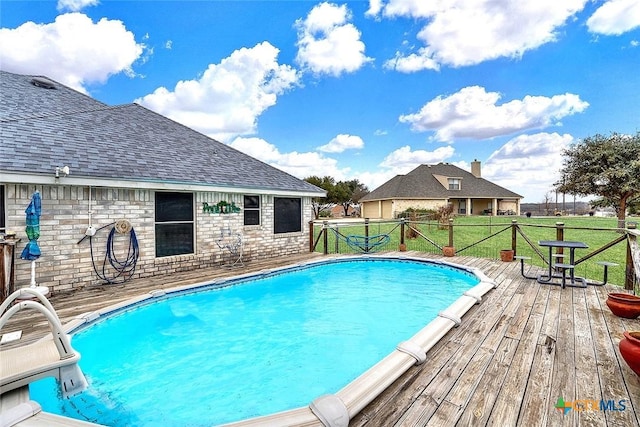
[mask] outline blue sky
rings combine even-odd
[[[483,177],[525,196],[524,202],[540,202],[552,189],[562,163],[561,149],[593,134],[634,133],[640,130],[640,6],[639,0],[381,0],[332,2],[264,0],[136,1],[92,0],[27,1],[3,0],[0,4],[0,69],[16,73],[45,75],[111,105],[136,102],[301,178],[328,175],[340,180],[358,179],[372,190],[397,174],[406,173],[419,165],[449,162],[468,170],[473,159],[481,160]]]

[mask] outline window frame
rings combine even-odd
[[[243,226],[260,226],[262,222],[261,207],[262,203],[260,195],[251,194],[247,194],[243,196],[243,210],[244,208],[243,217]],[[251,214],[257,211],[257,223],[247,223],[247,218],[248,220],[247,214]],[[247,200],[250,198],[255,198],[257,201],[257,207],[250,206],[250,204],[248,208]]]
[[[448,180],[448,189],[454,191],[460,190],[461,188],[461,181],[463,181],[459,178],[453,178],[449,177]]]
[[[196,221],[195,206],[195,195],[191,192],[161,191],[156,191],[154,201],[154,227],[155,257],[160,258],[179,255],[190,255],[195,253],[195,239],[196,235],[195,230]],[[188,198],[183,195],[191,196],[189,201],[190,205],[190,219],[187,218],[186,211],[180,211],[175,217],[175,219],[166,219],[167,212],[158,212],[159,204],[159,198],[161,199],[169,195],[181,195],[182,199],[177,202],[183,202]],[[189,225],[190,239],[177,240],[176,238],[169,239],[168,236],[171,232],[166,230],[184,228],[185,225]],[[167,247],[162,245],[168,241],[174,243],[178,246],[169,246],[167,252]],[[181,243],[185,248],[179,249]]]

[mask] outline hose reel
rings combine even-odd
[[[114,228],[116,232],[120,234],[125,234],[131,231],[133,227],[129,221],[125,219],[121,219],[117,221],[116,220]]]

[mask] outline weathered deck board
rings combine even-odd
[[[553,407],[550,392],[553,367],[555,360],[555,352],[557,332],[557,321],[559,310],[559,293],[553,292],[551,286],[542,286],[537,294],[543,302],[539,308],[544,310],[543,326],[538,337],[526,391],[520,412],[519,424],[530,426],[546,426],[549,409]]]
[[[640,427],[640,377],[633,373],[620,356],[618,345],[624,330],[640,330],[640,319],[621,319],[611,314],[605,303],[610,286],[562,289],[557,286],[540,285],[536,281],[522,278],[519,263],[459,256],[450,259],[408,251],[405,255],[436,258],[480,269],[497,283],[497,288],[485,295],[481,304],[474,306],[464,317],[461,325],[448,333],[427,355],[427,362],[410,369],[351,420],[351,427],[422,426],[599,426]],[[64,323],[77,315],[98,309],[156,289],[162,289],[286,265],[322,256],[302,253],[299,257],[253,261],[241,269],[214,268],[132,281],[124,285],[97,287],[52,296],[51,301]],[[612,401],[625,403],[624,411],[569,411],[566,415],[554,407],[559,397],[570,403],[576,400]],[[47,323],[38,316],[20,314],[2,331],[23,330],[23,342],[29,342],[47,333]]]
[[[575,356],[576,396],[592,396],[592,399],[602,400],[599,380],[598,376],[582,368],[589,366],[592,362],[596,360],[595,355],[594,343],[592,337],[592,330],[588,314],[587,301],[586,294],[592,294],[594,289],[586,289],[573,291],[574,318],[574,322],[576,326],[575,333]],[[591,426],[595,427],[599,426],[606,425],[605,417],[605,413],[601,411],[584,411],[578,415],[578,426]]]
[[[531,297],[523,298],[523,303],[519,312],[513,324],[518,327],[508,329],[505,337],[519,341],[517,348],[507,374],[508,382],[504,383],[499,392],[487,425],[500,426],[512,426],[517,424],[518,412],[514,408],[520,408],[523,400],[537,343],[537,338],[541,329],[544,310],[541,301],[537,301],[537,304],[530,304]],[[528,319],[523,327],[519,326],[521,317]],[[528,292],[524,295],[531,295],[536,298],[538,293]]]

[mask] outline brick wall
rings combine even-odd
[[[154,190],[91,188],[91,208],[88,187],[5,184],[7,231],[14,231],[22,241],[16,246],[16,287],[28,286],[31,278],[30,262],[18,258],[27,240],[25,232],[25,210],[35,190],[39,190],[42,197],[41,235],[38,241],[43,255],[36,261],[36,280],[38,284],[59,291],[103,283],[94,269],[94,264],[101,275],[107,244],[107,238],[116,220],[126,219],[132,224],[139,244],[140,254],[133,277],[145,277],[212,266],[229,261],[229,252],[215,244],[223,229],[242,233],[244,242],[244,260],[283,256],[308,251],[308,224],[312,217],[309,197],[302,200],[302,232],[274,235],[273,230],[273,196],[261,195],[261,225],[245,226],[243,213],[217,214],[202,211],[203,202],[213,205],[223,200],[243,208],[243,194],[229,193],[195,192],[195,254],[155,258]],[[126,260],[130,243],[129,234],[114,234],[114,254],[118,260]],[[93,239],[83,238],[88,227],[90,209],[92,226],[98,230]],[[112,277],[114,272],[106,262],[105,276]]]

